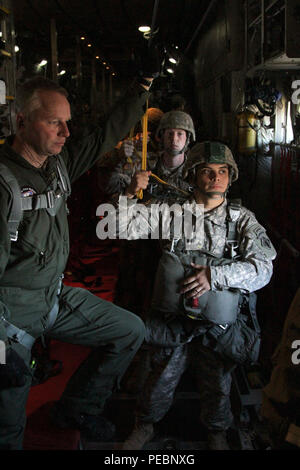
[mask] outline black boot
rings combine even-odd
[[[97,442],[97,441],[104,442],[110,441],[114,438],[116,429],[114,424],[101,415],[91,415],[83,413],[81,414],[74,413],[73,415],[64,413],[65,411],[60,403],[56,403],[53,408],[51,415],[52,422],[61,429],[68,428],[78,429],[86,440]]]

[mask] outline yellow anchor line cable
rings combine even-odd
[[[142,118],[143,139],[142,148],[142,157],[141,170],[146,170],[147,168],[147,150],[148,130],[148,118],[147,114],[148,106],[148,101],[147,99],[146,105],[146,109],[145,113]],[[143,190],[139,190],[137,194],[137,198],[142,199],[143,197]]]
[[[166,182],[154,174],[152,172],[151,175],[153,177],[159,182],[170,187],[171,187],[187,196],[190,196],[190,193],[187,192],[170,183]]]

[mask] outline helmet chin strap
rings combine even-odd
[[[186,131],[186,141],[184,146],[182,150],[182,152],[184,152],[188,149],[191,137],[191,133],[188,131]]]
[[[200,193],[204,195],[206,197],[210,199],[213,199],[217,197],[224,199],[226,198],[230,185],[230,183],[229,183],[225,191],[226,192],[212,191],[203,191],[196,187]]]
[[[226,192],[211,191],[209,192],[203,192],[203,194],[207,197],[211,199],[214,199],[217,195],[220,198],[225,198]]]
[[[182,154],[184,152],[184,148],[180,149],[182,150],[174,150],[176,149],[172,150],[172,149],[167,153],[171,156],[176,156]]]

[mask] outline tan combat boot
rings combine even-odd
[[[122,446],[122,450],[139,450],[143,448],[145,444],[151,440],[154,435],[154,428],[152,423],[148,423],[136,421],[133,430],[129,436],[125,441]]]
[[[209,431],[208,436],[208,449],[211,450],[230,450],[230,448],[228,444],[226,433],[226,431]]]

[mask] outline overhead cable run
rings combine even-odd
[[[159,0],[155,0],[154,6],[153,9],[152,18],[150,34],[150,38],[148,44],[149,49],[151,45],[151,44],[154,34],[154,28],[156,21],[157,12],[158,10]]]
[[[206,10],[201,20],[192,37],[184,52],[184,55],[186,55],[192,44],[198,35],[202,27],[205,22],[208,15],[210,11],[216,2],[216,0],[212,0]]]

